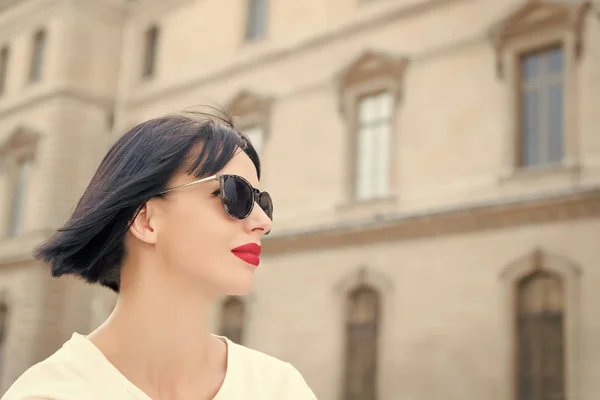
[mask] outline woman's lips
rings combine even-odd
[[[237,247],[232,250],[232,253],[239,258],[248,263],[255,266],[258,266],[260,262],[260,258],[259,258],[261,251],[261,246],[255,243],[248,243],[241,246]]]

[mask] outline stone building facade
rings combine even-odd
[[[275,231],[264,241],[265,255],[253,294],[244,299],[225,299],[213,309],[211,326],[248,345],[296,364],[320,399],[383,399],[593,400],[600,394],[600,123],[600,7],[592,2],[573,0],[306,0],[299,2],[256,0],[0,0],[0,394],[29,366],[50,354],[74,331],[89,332],[109,314],[115,300],[110,292],[70,279],[51,279],[47,269],[32,259],[32,249],[66,219],[109,145],[124,131],[146,119],[207,104],[227,109],[260,149],[265,169],[263,184],[276,200]]]

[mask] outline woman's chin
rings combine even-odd
[[[226,281],[222,282],[222,293],[226,295],[233,296],[243,296],[249,294],[253,290],[254,286],[254,279],[255,279],[253,270],[247,269],[248,270],[237,271],[231,274]]]

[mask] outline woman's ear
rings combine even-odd
[[[130,226],[129,230],[135,237],[143,242],[150,244],[154,244],[156,241],[156,232],[152,222],[154,222],[152,218],[154,209],[153,204],[149,200],[139,209]]]

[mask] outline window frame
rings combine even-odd
[[[565,138],[566,134],[564,120],[561,129],[561,156],[559,162],[553,162],[548,160],[549,156],[546,153],[543,161],[541,155],[548,152],[548,146],[545,145],[549,135],[548,131],[539,131],[545,138],[540,138],[540,142],[545,148],[538,148],[540,159],[536,164],[528,164],[524,162],[523,155],[523,142],[526,136],[523,130],[522,121],[524,114],[522,95],[525,84],[523,77],[521,66],[521,62],[524,57],[533,56],[540,54],[546,55],[551,49],[560,48],[563,61],[561,74],[562,96],[562,104],[563,120],[566,109],[565,94],[566,86],[565,77],[565,50],[562,42],[550,42],[544,46],[537,47],[533,50],[521,52],[517,55],[515,73],[515,106],[515,116],[516,114],[515,129],[516,134],[515,141],[515,153],[514,158],[515,168],[526,170],[544,168],[551,168],[556,166],[560,166],[565,158]],[[547,113],[547,109],[546,112],[542,111],[539,116],[541,120]]]
[[[560,381],[560,387],[562,398],[566,398],[565,371],[565,357],[566,353],[565,340],[565,331],[564,282],[560,276],[539,267],[536,271],[522,277],[515,285],[516,306],[515,315],[516,336],[515,341],[516,348],[515,361],[515,372],[516,378],[515,397],[519,400],[531,400],[530,396],[523,396],[523,381],[531,381],[531,394],[538,394],[532,398],[541,400],[544,389],[541,376],[534,376],[537,368],[533,365],[523,365],[523,352],[529,350],[528,356],[530,362],[546,363],[548,359],[548,353],[544,352],[545,345],[544,341],[548,336],[543,335],[544,324],[540,323],[541,318],[549,319],[558,317],[558,333],[561,341],[559,359],[561,370],[560,376],[556,376]],[[545,279],[544,274],[557,281],[559,287],[561,303],[559,312],[553,312],[541,305],[541,310],[526,310],[525,307],[533,307],[529,297],[537,293],[528,293],[528,289],[533,291],[530,285],[535,285],[537,279]],[[531,333],[531,327],[536,328]],[[547,315],[551,313],[557,315]]]
[[[407,57],[394,57],[384,53],[368,50],[353,61],[339,74],[338,83],[339,109],[348,131],[347,140],[346,182],[344,187],[349,204],[370,204],[377,202],[395,201],[397,194],[398,165],[397,136],[398,110],[402,92],[404,75],[408,62]],[[360,100],[375,93],[388,92],[393,95],[392,112],[390,116],[389,171],[387,196],[374,198],[366,200],[360,200],[356,195],[358,153],[357,148],[359,131],[358,118],[358,109],[360,105]]]
[[[392,143],[394,134],[395,96],[390,90],[383,88],[370,92],[366,92],[357,97],[356,102],[355,127],[354,142],[352,145],[354,148],[354,166],[352,188],[352,198],[357,201],[362,202],[374,201],[391,197],[392,195],[392,171],[394,170],[392,162],[393,148]],[[385,186],[384,193],[371,193],[363,197],[359,194],[360,180],[360,174],[359,170],[361,167],[360,163],[361,151],[359,147],[361,136],[363,132],[364,125],[361,120],[361,106],[366,99],[379,96],[387,93],[391,98],[391,109],[386,122],[388,130],[388,152],[387,159],[388,169],[384,184]]]
[[[5,174],[5,182],[8,188],[6,196],[3,200],[5,206],[3,210],[0,210],[2,218],[1,219],[0,236],[12,239],[18,238],[22,234],[26,233],[28,204],[31,197],[30,193],[32,177],[35,173],[36,155],[40,135],[36,132],[27,128],[18,127],[9,135],[3,143],[0,143],[0,172]],[[18,234],[14,235],[11,229],[13,208],[14,192],[16,189],[18,181],[18,165],[22,162],[27,162],[31,164],[26,188],[23,207],[24,211],[20,218],[22,226]]]
[[[581,58],[584,45],[583,28],[589,6],[586,2],[560,3],[531,1],[520,5],[491,28],[489,34],[494,49],[496,76],[505,85],[505,97],[504,108],[509,122],[507,127],[512,133],[505,136],[503,147],[503,168],[500,178],[509,178],[525,174],[550,171],[562,172],[567,171],[578,173],[580,168],[578,117],[578,84],[577,63]],[[564,84],[563,97],[564,106],[563,147],[563,159],[560,164],[542,165],[538,167],[522,168],[519,162],[520,115],[519,104],[519,61],[522,54],[538,51],[561,42],[563,49],[563,80]]]
[[[380,355],[378,350],[381,330],[382,296],[380,292],[377,288],[365,283],[361,283],[353,288],[346,294],[345,305],[345,311],[346,311],[344,339],[345,347],[344,358],[343,399],[353,399],[350,385],[353,380],[352,372],[354,368],[350,365],[352,361],[351,356],[352,351],[356,349],[351,342],[354,333],[357,329],[357,325],[372,325],[370,328],[374,330],[374,343],[369,344],[374,348],[374,365],[371,371],[373,382],[371,382],[372,388],[371,398],[377,398],[378,390],[379,371]],[[353,303],[362,292],[375,296],[375,302],[372,320],[362,324],[352,320],[353,319],[352,312]]]

